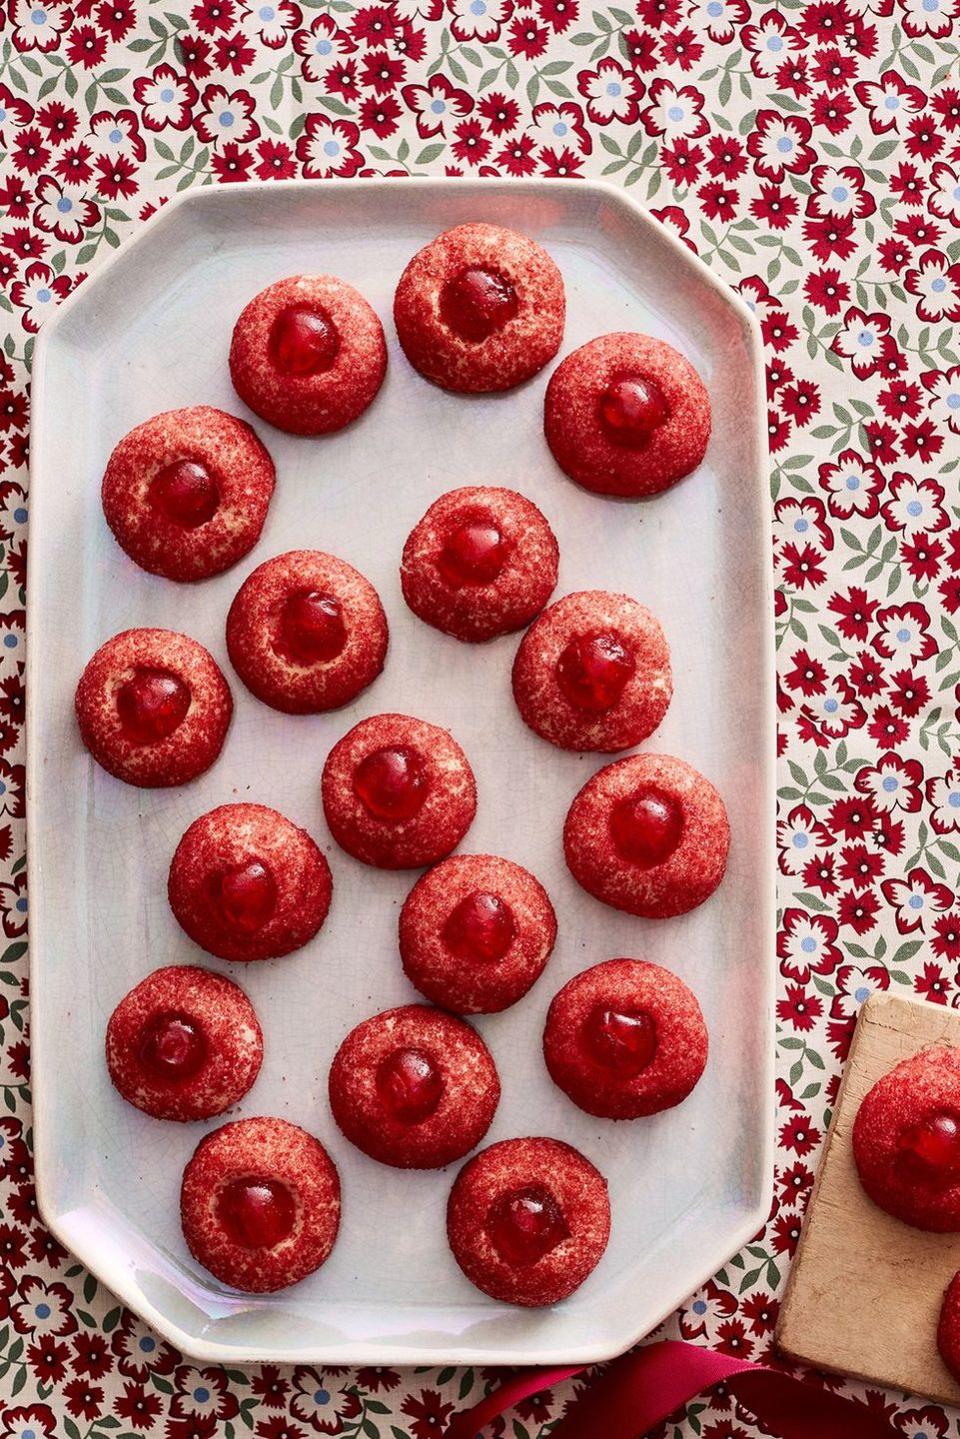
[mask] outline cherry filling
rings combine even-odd
[[[298,591],[287,598],[281,611],[279,625],[279,648],[295,661],[304,664],[332,661],[341,653],[346,643],[347,636],[340,601],[330,594],[313,589]]]
[[[191,692],[181,679],[168,671],[147,667],[135,669],[132,677],[117,690],[115,701],[123,735],[134,744],[145,745],[159,742],[170,736],[181,723],[190,707]]]
[[[930,1181],[951,1182],[960,1172],[960,1121],[955,1114],[941,1111],[929,1115],[918,1124],[906,1128],[898,1135],[897,1144],[903,1162],[920,1177]]]
[[[196,1075],[204,1064],[207,1054],[207,1042],[203,1032],[196,1020],[181,1012],[162,1012],[152,1017],[142,1031],[138,1052],[140,1062],[154,1077],[168,1081],[184,1081]]]
[[[253,934],[262,928],[273,915],[277,902],[277,885],[271,869],[258,858],[254,857],[244,863],[232,866],[210,876],[207,884],[210,897],[227,927],[245,934]]]
[[[356,768],[353,778],[353,790],[370,814],[379,819],[391,822],[401,822],[411,819],[419,812],[427,797],[428,781],[424,763],[417,751],[407,746],[379,748],[366,756]]]
[[[183,459],[166,466],[155,475],[148,488],[148,500],[167,520],[191,531],[208,522],[217,511],[220,497],[216,482],[205,465],[197,461]]]
[[[564,695],[576,707],[591,713],[605,713],[617,704],[628,681],[635,672],[636,664],[632,653],[614,633],[602,633],[572,637],[559,657],[556,667],[558,683]]]
[[[610,829],[614,845],[623,858],[642,868],[649,868],[663,863],[674,852],[682,837],[684,822],[682,808],[673,797],[661,791],[651,788],[639,791],[631,797],[621,800],[614,806],[610,818]]]
[[[487,1231],[500,1257],[507,1263],[517,1267],[533,1265],[571,1235],[562,1209],[550,1191],[541,1185],[531,1184],[505,1192],[492,1205],[486,1220]]]
[[[514,941],[516,929],[512,912],[508,904],[498,895],[478,890],[462,899],[450,913],[444,925],[442,933],[443,941],[456,958],[466,961],[498,961],[505,955]]]
[[[389,1116],[404,1123],[413,1124],[419,1123],[434,1113],[443,1094],[444,1084],[440,1071],[429,1056],[416,1048],[399,1048],[387,1056],[378,1067],[375,1080],[378,1095]]]
[[[481,266],[464,268],[444,285],[440,295],[440,315],[445,324],[462,339],[473,342],[482,342],[503,328],[518,313],[519,301],[513,284],[500,272]]]
[[[232,1180],[220,1190],[216,1202],[217,1218],[231,1240],[245,1248],[273,1248],[289,1236],[294,1226],[296,1211],[295,1197],[283,1182],[258,1176]]]
[[[669,417],[669,408],[662,390],[656,381],[639,375],[628,374],[615,378],[601,396],[599,403],[599,417],[601,426],[607,438],[617,445],[628,449],[641,450],[648,445],[656,428]]]
[[[650,1064],[656,1052],[657,1036],[654,1020],[645,1011],[614,1009],[598,1003],[586,1017],[581,1030],[581,1039],[588,1054],[600,1065],[620,1078],[628,1079],[636,1077]]]
[[[319,307],[307,304],[295,304],[283,309],[272,324],[269,339],[269,354],[275,366],[285,374],[303,376],[324,372],[331,368],[340,348],[340,335],[331,317]]]
[[[495,523],[479,520],[463,523],[449,534],[437,558],[437,566],[446,580],[456,588],[489,584],[496,580],[504,567],[511,546]]]

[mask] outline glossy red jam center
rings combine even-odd
[[[280,648],[296,661],[304,665],[330,661],[341,653],[346,643],[346,631],[340,602],[335,596],[314,589],[296,592],[287,599],[281,612],[279,630]]]
[[[185,529],[192,530],[208,522],[217,511],[220,497],[217,484],[207,468],[200,462],[184,459],[164,467],[154,477],[149,486],[148,497],[152,506],[171,522]]]
[[[650,868],[666,861],[679,844],[683,831],[683,811],[672,795],[650,788],[618,802],[611,813],[610,828],[614,844],[623,858],[642,868]]]
[[[465,961],[497,961],[505,955],[514,941],[516,929],[512,912],[508,904],[497,894],[478,890],[462,899],[450,913],[443,928],[443,941],[454,956]]]
[[[577,636],[570,640],[559,657],[556,667],[558,683],[564,695],[576,707],[590,713],[605,713],[617,704],[628,681],[635,671],[636,665],[632,652],[614,633]]]
[[[227,927],[243,934],[253,934],[262,928],[273,915],[277,902],[277,886],[272,870],[259,858],[254,857],[244,863],[231,866],[211,876],[209,882],[211,896]]]
[[[428,1055],[416,1048],[397,1048],[382,1061],[376,1073],[376,1089],[384,1108],[393,1119],[410,1124],[419,1123],[434,1113],[442,1097],[444,1086],[440,1071]]]
[[[624,375],[613,380],[600,399],[599,412],[601,426],[608,439],[624,448],[640,450],[648,445],[656,428],[668,418],[669,410],[663,391],[655,380],[636,375]]]
[[[269,341],[270,354],[275,366],[285,374],[303,376],[325,372],[332,366],[340,348],[339,332],[331,317],[319,307],[306,304],[295,304],[281,311],[272,325]]]
[[[240,1246],[253,1249],[274,1247],[289,1236],[294,1226],[296,1207],[293,1195],[283,1182],[261,1177],[254,1176],[230,1181],[219,1193],[216,1206],[218,1219],[229,1237]]]
[[[474,521],[463,524],[449,534],[437,559],[437,565],[447,582],[455,587],[476,586],[492,583],[500,574],[508,557],[509,544],[495,524],[483,521]]]
[[[585,1048],[596,1063],[611,1071],[619,1078],[635,1078],[650,1064],[656,1051],[657,1037],[655,1024],[649,1014],[642,1010],[613,1008],[599,1003],[588,1015],[582,1027],[581,1036]]]
[[[440,312],[443,322],[462,339],[473,342],[484,341],[504,327],[518,312],[519,302],[515,289],[509,280],[499,272],[486,267],[476,266],[463,269],[443,286],[440,297]]]
[[[501,1258],[515,1267],[523,1267],[536,1263],[571,1235],[562,1209],[550,1191],[543,1186],[532,1184],[508,1191],[499,1197],[492,1206],[486,1220],[487,1231]]]
[[[960,1171],[960,1117],[946,1111],[933,1113],[917,1124],[906,1128],[899,1134],[897,1142],[903,1161],[920,1176],[930,1179],[952,1180]]]
[[[165,670],[149,668],[137,668],[131,678],[118,689],[115,701],[122,731],[125,737],[134,744],[145,745],[159,742],[169,737],[183,720],[190,706],[191,698],[190,690],[177,676]]]
[[[427,797],[428,785],[426,770],[418,751],[406,746],[380,748],[365,757],[357,767],[353,779],[354,792],[372,816],[390,822],[401,822],[411,819],[419,812]]]
[[[202,1030],[196,1020],[181,1012],[164,1012],[153,1017],[143,1029],[138,1050],[140,1062],[156,1078],[169,1081],[187,1080],[197,1074],[203,1065],[207,1054],[207,1043]]]

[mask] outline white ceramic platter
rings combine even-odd
[[[126,1303],[186,1352],[208,1360],[399,1364],[591,1361],[616,1353],[654,1326],[761,1226],[771,1186],[774,734],[771,582],[761,347],[751,313],[675,240],[615,188],[582,182],[364,181],[202,189],[167,207],[61,308],[36,345],[31,488],[28,711],[33,1061],[39,1200],[48,1226]],[[504,1096],[487,1140],[542,1133],[576,1144],[610,1179],[613,1238],[596,1272],[568,1302],[543,1312],[506,1308],[472,1289],[447,1252],[443,1215],[453,1172],[403,1173],[376,1165],[342,1140],[327,1110],[326,1073],[338,1041],[362,1017],[417,997],[401,972],[396,943],[397,913],[415,875],[369,870],[337,850],[325,828],[319,797],[320,769],[332,743],[365,715],[404,711],[451,728],[475,767],[481,800],[465,850],[505,854],[544,881],[560,916],[558,948],[537,987],[509,1012],[477,1021],[500,1067]],[[542,507],[560,539],[560,594],[593,586],[631,592],[661,617],[672,649],[676,687],[666,722],[645,747],[682,755],[715,780],[729,807],[733,839],[728,877],[707,905],[680,920],[647,923],[606,908],[579,890],[562,863],[561,823],[572,796],[604,759],[558,752],[525,729],[512,703],[508,676],[518,637],[464,646],[417,621],[402,602],[397,565],[406,533],[437,495],[467,482],[514,486]],[[563,354],[601,332],[636,328],[670,340],[689,356],[711,391],[715,428],[705,464],[675,490],[644,504],[609,501],[578,489],[556,469],[541,435],[542,398],[549,371],[508,395],[464,399],[433,388],[409,368],[392,335],[391,295],[407,259],[438,231],[469,219],[505,223],[545,243],[562,269],[569,303]],[[198,586],[178,585],[137,570],[110,537],[99,506],[99,480],[113,444],[156,411],[203,402],[243,414],[225,364],[232,326],[244,302],[269,281],[295,272],[333,272],[360,288],[384,320],[391,352],[381,395],[358,424],[329,439],[295,439],[254,423],[277,463],[278,486],[259,546],[230,572]],[[226,1290],[190,1259],[178,1228],[181,1170],[202,1134],[223,1121],[183,1126],[152,1120],[125,1104],[110,1086],[103,1061],[104,1024],[117,1001],[155,966],[194,961],[231,973],[249,993],[265,1029],[265,1062],[257,1084],[231,1117],[276,1113],[307,1127],[328,1146],[340,1168],[344,1197],[341,1237],[323,1270],[289,1292],[254,1299]],[[555,990],[582,967],[615,956],[642,956],[673,968],[700,996],[712,1039],[704,1080],[682,1108],[631,1124],[602,1123],[578,1111],[548,1080],[539,1049],[544,1014]],[[244,690],[228,664],[222,629],[232,595],[256,564],[291,547],[317,547],[347,558],[374,582],[388,610],[392,642],[384,675],[347,710],[306,719],[273,713]],[[167,865],[183,829],[203,811],[235,798],[272,804],[309,829],[330,856],[335,886],[331,915],[319,937],[296,955],[270,964],[228,966],[193,947],[174,922],[164,894]],[[82,749],[73,717],[73,689],[86,658],[115,631],[144,624],[184,630],[210,647],[233,685],[237,712],[221,759],[200,781],[174,791],[137,791],[105,775]]]

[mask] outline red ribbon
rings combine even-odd
[[[620,1357],[576,1400],[550,1434],[556,1439],[639,1439],[700,1393],[721,1383],[737,1398],[742,1412],[779,1439],[890,1439],[898,1435],[887,1414],[764,1365],[749,1363],[682,1341],[661,1341]],[[490,1421],[525,1399],[585,1371],[578,1366],[521,1372],[471,1408],[452,1417],[445,1439],[474,1439]]]

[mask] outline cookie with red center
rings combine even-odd
[[[230,1122],[202,1138],[184,1171],[180,1199],[181,1225],[192,1257],[225,1285],[250,1293],[272,1292],[299,1282],[326,1262],[336,1239],[340,1218],[340,1184],[336,1167],[319,1141],[299,1127],[281,1118],[263,1117]]]
[[[170,966],[151,973],[120,1001],[108,1022],[105,1045],[107,1066],[114,1086],[128,1102],[156,1118],[184,1121],[204,1119],[223,1112],[237,1102],[253,1085],[262,1064],[263,1046],[261,1030],[252,1005],[240,987],[223,976],[196,966]]]
[[[861,1103],[852,1130],[853,1155],[863,1188],[874,1203],[900,1220],[921,1229],[938,1232],[960,1232],[960,1052],[942,1045],[919,1053],[899,1063],[875,1083]]]
[[[568,595],[549,607],[527,631],[517,651],[512,672],[513,693],[522,718],[540,736],[562,749],[613,752],[637,745],[658,727],[669,705],[673,687],[669,648],[660,624],[647,608],[626,595],[586,590]]]
[[[246,305],[234,327],[229,359],[231,377],[237,394],[254,412],[279,429],[294,434],[317,435],[339,430],[357,418],[373,402],[385,375],[387,356],[382,324],[365,298],[356,289],[337,277],[300,275],[277,281],[259,293]]]
[[[555,996],[549,1008],[543,1038],[544,1057],[551,1077],[579,1108],[594,1116],[619,1120],[651,1115],[679,1104],[695,1087],[705,1067],[708,1049],[707,1031],[697,998],[679,978],[659,965],[636,959],[618,958],[595,965],[572,978]]]
[[[260,536],[274,488],[275,472],[272,460],[249,424],[213,407],[198,406],[159,414],[133,429],[118,442],[111,455],[102,481],[102,504],[108,525],[126,554],[144,570],[180,581],[196,581],[225,571],[251,549]]]
[[[545,398],[544,425],[547,442],[559,466],[581,486],[602,494],[632,497],[652,495],[672,486],[702,463],[710,434],[712,410],[705,386],[690,361],[665,342],[637,333],[612,333],[589,342],[565,358],[550,379]]]
[[[434,863],[455,848],[472,822],[476,808],[476,786],[472,769],[460,746],[448,731],[410,716],[388,713],[362,720],[333,747],[324,766],[321,789],[325,815],[333,837],[342,848],[360,861],[384,869],[416,868]]]
[[[75,710],[83,743],[98,763],[113,776],[138,787],[169,787],[185,783],[208,769],[220,754],[232,714],[232,699],[225,678],[211,655],[201,644],[184,634],[162,629],[132,629],[117,634],[101,646],[87,664],[76,689]]]
[[[493,1059],[480,1036],[462,1020],[424,1005],[408,1005],[380,1013],[362,1022],[346,1036],[335,1055],[329,1075],[329,1099],[335,1121],[348,1140],[374,1160],[399,1168],[439,1169],[467,1153],[484,1138],[500,1099],[500,1085]]]
[[[647,918],[664,918],[682,914],[703,903],[723,880],[731,837],[724,803],[712,783],[686,762],[666,755],[644,754],[621,759],[600,770],[584,785],[572,803],[564,825],[564,853],[569,870],[585,890],[612,907]]]
[[[399,921],[399,946],[406,976],[427,999],[447,1009],[464,1014],[497,1012],[511,1006],[530,989],[546,965],[556,940],[556,916],[546,891],[528,870],[508,860],[490,855],[457,855],[444,860],[420,878],[404,902]]]
[[[347,562],[319,551],[297,550],[270,559],[254,570],[241,587],[230,608],[226,629],[227,648],[233,665],[244,684],[263,702],[286,713],[320,713],[346,704],[371,683],[382,671],[388,643],[387,623],[379,597],[370,582]]]
[[[489,1146],[465,1164],[452,1187],[447,1206],[447,1234],[454,1257],[469,1281],[494,1299],[522,1306],[545,1306],[566,1298],[583,1283],[602,1258],[610,1233],[610,1209],[606,1180],[588,1159],[572,1146],[552,1138],[533,1137],[506,1140]]]
[[[556,354],[562,339],[565,315],[564,286],[558,267],[544,249],[528,237],[498,226],[470,222],[440,234],[412,258],[399,281],[394,300],[394,318],[400,343],[411,364],[427,379],[448,390],[460,392],[489,392],[509,389],[532,377]]]
[[[308,833],[275,810],[259,804],[236,803],[220,806],[193,821],[182,837],[172,859],[168,879],[168,898],[175,917],[192,940],[208,952],[231,961],[256,961],[281,957],[305,945],[320,929],[328,912],[332,890],[331,872],[324,856]]]
[[[539,508],[514,490],[490,487],[466,487],[446,493],[433,503],[409,535],[402,555],[401,580],[405,600],[416,615],[432,626],[465,641],[484,641],[523,627],[540,612],[556,585],[559,553],[556,538]]]
[[[946,1291],[939,1319],[937,1334],[937,1346],[944,1363],[956,1379],[960,1380],[960,1273],[954,1275]]]

